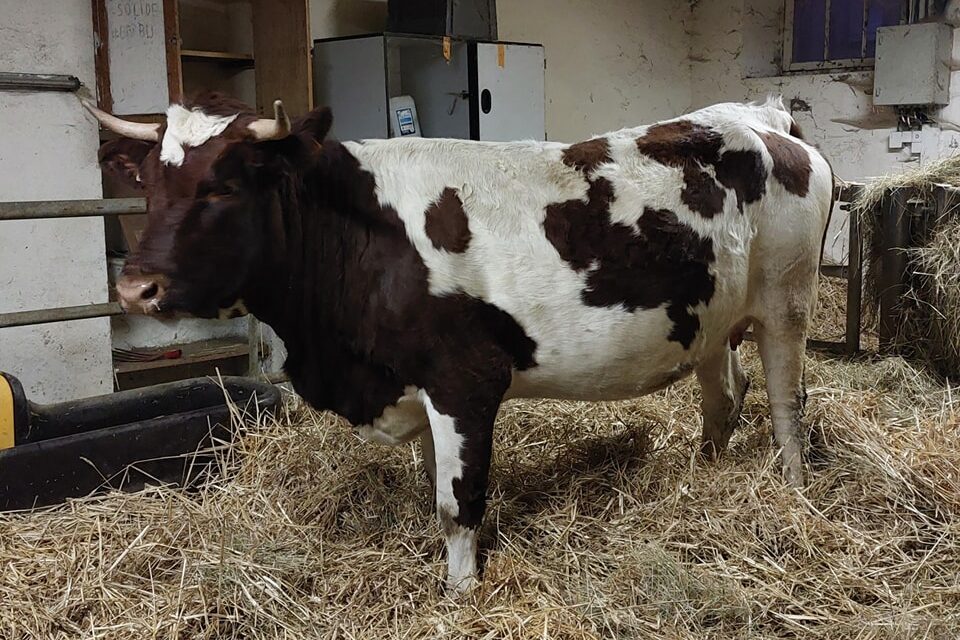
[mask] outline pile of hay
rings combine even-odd
[[[801,494],[783,487],[773,447],[763,380],[753,344],[741,347],[754,385],[728,455],[715,466],[694,461],[699,435],[698,391],[692,379],[640,401],[601,404],[529,401],[507,404],[498,425],[489,514],[484,532],[485,574],[481,590],[460,604],[442,594],[443,546],[417,447],[390,449],[362,443],[338,419],[306,410],[293,401],[278,421],[262,421],[222,457],[227,476],[190,493],[164,488],[73,501],[64,506],[35,513],[0,515],[0,638],[350,638],[384,640],[396,638],[934,638],[956,639],[960,629],[960,414],[952,392],[901,359],[845,361],[810,355],[807,365],[808,420],[823,438],[825,455]]]
[[[925,237],[914,233],[914,245],[907,250],[908,286],[901,305],[901,314],[892,346],[896,352],[911,358],[928,362],[941,376],[960,378],[960,214],[958,210],[960,198],[950,194],[944,201],[938,219],[932,221],[934,230]],[[867,305],[875,313],[879,290],[879,266],[882,249],[880,244],[879,219],[873,212],[886,195],[900,189],[910,189],[921,199],[932,201],[937,184],[960,188],[960,155],[950,157],[898,174],[892,174],[870,181],[852,207],[852,215],[859,215],[869,253],[866,272]]]
[[[846,308],[847,284],[846,279],[837,277],[827,277],[821,275],[819,282],[818,304],[810,324],[810,338],[833,342],[844,342],[846,333]]]

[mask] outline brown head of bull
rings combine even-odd
[[[292,126],[279,99],[274,103],[275,118],[260,118],[245,104],[219,94],[206,94],[187,104],[170,106],[165,124],[130,123],[84,103],[105,128],[121,136],[102,145],[99,152],[100,166],[143,191],[147,202],[147,223],[138,247],[129,256],[116,286],[121,305],[128,313],[152,313],[182,312],[201,317],[216,317],[237,304],[258,272],[269,270],[265,238],[273,237],[281,214],[274,196],[286,169],[319,154],[320,147],[333,120],[328,109],[318,109]]]

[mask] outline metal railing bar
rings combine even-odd
[[[102,303],[28,311],[5,313],[0,314],[0,329],[75,320],[114,316],[123,314],[123,310],[117,302]]]
[[[141,214],[146,212],[146,202],[144,198],[116,198],[114,199],[103,199],[48,201],[0,202],[0,221],[53,218],[66,218],[117,215],[126,215]]]
[[[80,88],[81,82],[77,77],[70,75],[0,72],[0,91],[50,91],[75,92]]]

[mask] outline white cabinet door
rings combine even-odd
[[[477,87],[479,92],[478,115],[479,139],[490,141],[545,140],[544,91],[544,50],[542,46],[536,45],[477,43]]]

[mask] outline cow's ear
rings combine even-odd
[[[141,187],[140,180],[140,168],[145,158],[154,146],[154,142],[135,140],[127,138],[121,138],[102,144],[98,154],[98,160],[100,165],[104,170],[117,176],[130,186]]]
[[[333,116],[329,107],[320,107],[312,111],[298,123],[296,133],[303,133],[308,135],[319,143],[324,141],[332,125]]]

